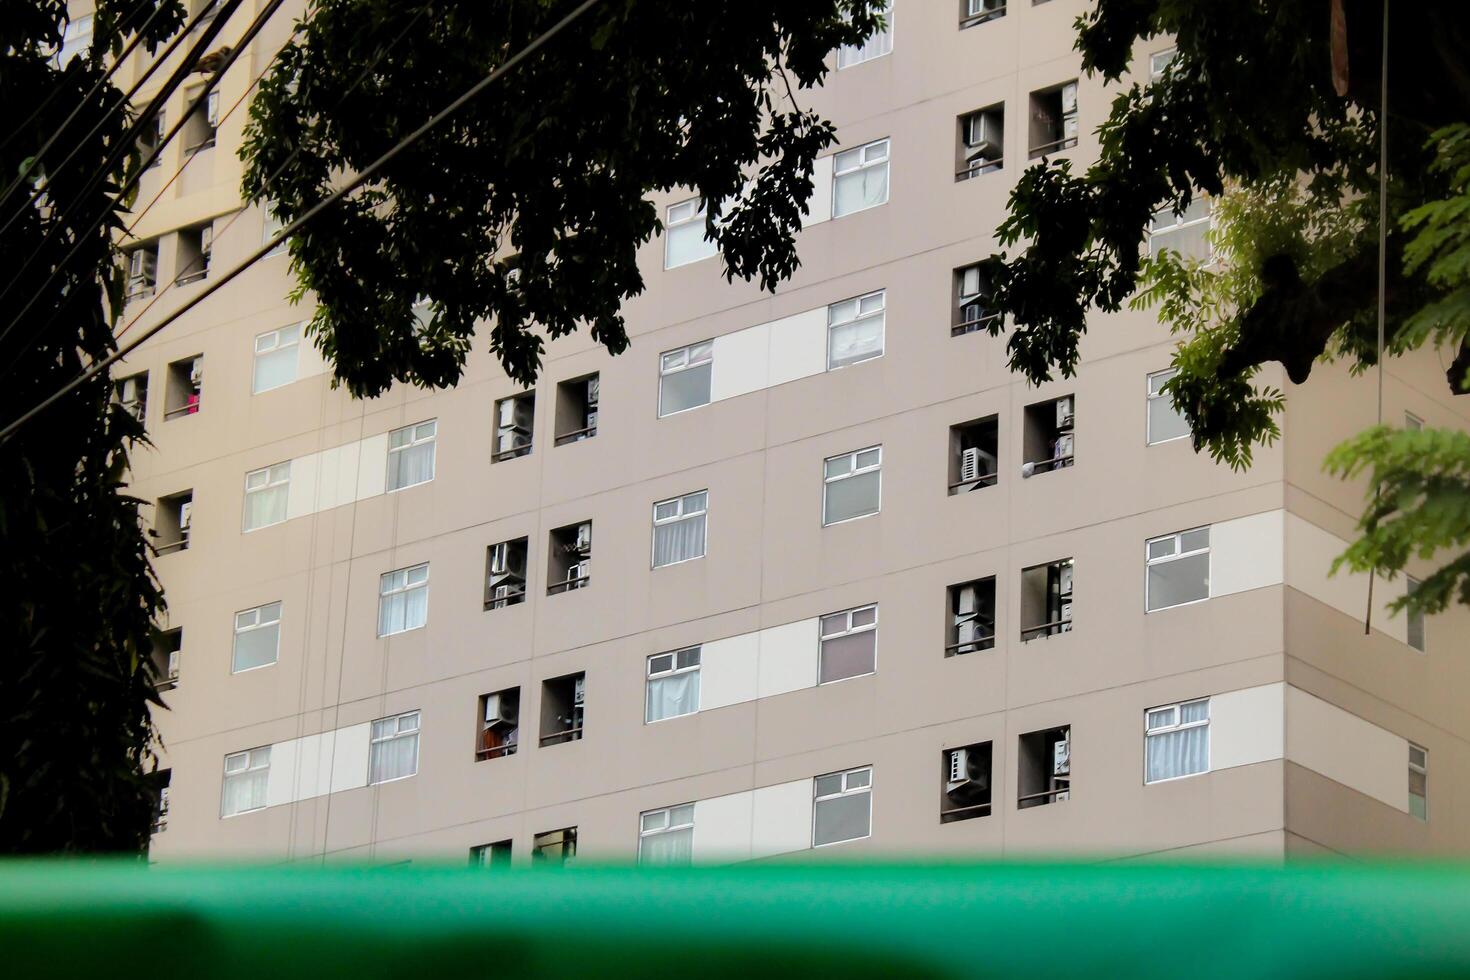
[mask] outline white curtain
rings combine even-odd
[[[717,244],[706,237],[707,225],[702,214],[694,220],[668,229],[666,233],[666,267],[671,268],[686,264],[714,255],[717,250]]]
[[[693,827],[649,835],[642,838],[640,844],[640,863],[662,865],[682,865],[691,863],[692,853]]]
[[[656,526],[654,530],[654,566],[657,567],[704,556],[705,552],[706,515],[702,515]]]
[[[426,623],[427,601],[427,585],[380,598],[379,636],[383,636],[422,627]]]
[[[298,345],[294,343],[255,356],[252,393],[259,393],[289,384],[296,379],[298,356]]]
[[[650,722],[689,714],[699,710],[699,671],[649,679],[647,685],[647,699],[646,720]]]
[[[280,624],[278,622],[271,625],[236,633],[232,661],[232,672],[237,672],[277,662]]]
[[[852,322],[833,326],[830,330],[830,350],[829,363],[834,367],[883,354],[885,316],[879,315]]]
[[[425,443],[396,451],[390,453],[390,469],[388,481],[389,490],[411,486],[432,480],[434,471],[434,463],[435,441]]]
[[[888,197],[888,162],[884,162],[855,172],[839,176],[835,179],[833,216],[840,216],[885,203]]]
[[[416,774],[417,766],[419,734],[415,733],[373,743],[371,747],[370,770],[370,782],[376,783]]]
[[[224,780],[223,791],[223,811],[225,815],[233,815],[266,806],[266,791],[269,769],[261,768],[257,770],[234,775],[227,775]]]
[[[1180,730],[1147,735],[1146,757],[1147,781],[1149,782],[1205,772],[1208,768],[1209,750],[1209,725],[1204,725]]]
[[[268,489],[247,493],[245,503],[246,511],[245,526],[247,530],[260,528],[285,521],[287,517],[287,507],[289,484],[283,484]]]

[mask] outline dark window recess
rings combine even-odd
[[[138,149],[140,157],[145,160],[157,149],[163,144],[163,138],[166,130],[164,113],[161,109],[152,118],[149,125],[145,126],[138,138]],[[152,159],[148,166],[150,168],[158,166],[163,158],[161,154]]]
[[[575,858],[577,851],[577,827],[563,829],[536,834],[533,839],[532,864],[564,864]]]
[[[1025,569],[1021,578],[1021,641],[1026,641],[1070,631],[1072,626],[1073,578],[1073,562],[1071,558]]]
[[[1075,450],[1075,402],[1073,396],[1064,396],[1056,399],[1026,406],[1024,423],[1022,477],[1027,478],[1073,465]]]
[[[555,415],[555,433],[554,444],[558,446],[592,438],[597,434],[600,382],[598,374],[592,374],[584,377],[562,382],[557,386],[557,399]]]
[[[973,264],[955,270],[953,278],[951,335],[958,336],[979,331],[998,329],[1003,322],[1001,312],[994,306],[991,282],[982,264]]]
[[[199,413],[202,398],[203,354],[172,362],[167,368],[164,418],[168,420]]]
[[[473,847],[469,854],[469,863],[471,867],[502,869],[507,868],[511,865],[512,851],[512,840],[503,840]]]
[[[182,130],[184,151],[187,155],[215,146],[219,119],[219,92],[212,92],[199,101],[200,89],[186,93],[186,105],[195,105],[195,100],[199,100],[197,105],[189,115]]]
[[[531,454],[532,448],[532,434],[535,396],[533,390],[496,401],[495,408],[496,430],[496,448],[492,458],[492,462],[502,462]]]
[[[1006,16],[1006,0],[960,0],[960,29],[967,29]]]
[[[182,640],[182,628],[168,630],[155,633],[151,658],[153,665],[156,689],[160,692],[171,690],[179,684]]]
[[[1029,132],[1030,157],[1034,158],[1073,147],[1077,144],[1078,122],[1077,95],[1077,83],[1073,81],[1035,92],[1030,95],[1031,113]]]
[[[155,241],[135,247],[128,252],[128,276],[125,299],[130,300],[152,295],[156,289],[158,254],[158,245]]]
[[[948,481],[948,493],[954,495],[996,485],[998,478],[998,416],[990,416],[950,427],[950,457]]]
[[[578,673],[544,681],[542,687],[540,726],[540,746],[547,746],[582,739],[584,727],[585,673]]]
[[[942,754],[942,777],[944,790],[940,802],[940,821],[946,823],[991,815],[992,742],[985,742],[946,750]]]
[[[159,499],[156,504],[154,526],[150,531],[157,554],[163,555],[188,549],[190,542],[190,530],[192,511],[192,489]]]
[[[956,181],[962,181],[986,174],[1000,171],[1003,167],[1004,125],[1004,104],[1000,103],[957,117]]]
[[[528,547],[528,539],[524,537],[490,546],[487,550],[486,584],[484,603],[485,609],[496,609],[520,603],[525,600],[527,584],[526,580]]]
[[[140,422],[145,419],[148,382],[148,372],[142,372],[116,381],[116,395],[118,404],[135,416]]]
[[[519,688],[511,688],[495,693],[482,695],[479,700],[479,710],[480,728],[476,745],[476,761],[494,759],[516,754],[518,743],[520,696]]]
[[[170,798],[171,769],[154,770],[145,777],[154,797],[154,819],[152,831],[155,835],[164,832],[168,826]]]
[[[945,653],[946,657],[993,649],[996,631],[995,614],[996,589],[994,576],[950,586],[948,590],[949,616]]]
[[[177,271],[175,283],[181,286],[207,278],[211,262],[213,228],[212,224],[205,224],[191,228],[183,229],[177,234],[176,265]]]
[[[1070,726],[1022,734],[1019,739],[1018,764],[1018,809],[1044,805],[1069,799],[1071,776],[1070,753]]]
[[[584,587],[590,582],[590,563],[592,523],[588,521],[551,530],[548,563],[547,594],[552,595]]]

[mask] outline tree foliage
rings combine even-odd
[[[1078,175],[1067,161],[1044,161],[1024,172],[998,236],[1007,250],[990,262],[998,306],[1008,315],[1010,365],[1035,382],[1074,372],[1090,313],[1151,304],[1182,338],[1167,391],[1190,422],[1196,449],[1238,468],[1250,464],[1253,446],[1276,439],[1283,394],[1255,383],[1261,365],[1279,361],[1292,383],[1304,384],[1318,361],[1339,359],[1357,371],[1377,363],[1379,127],[1386,124],[1389,136],[1386,331],[1390,356],[1431,342],[1456,353],[1446,379],[1453,393],[1466,391],[1470,361],[1464,286],[1470,218],[1464,194],[1464,132],[1447,128],[1470,119],[1470,74],[1464,56],[1470,37],[1470,6],[1449,0],[1391,5],[1388,118],[1380,120],[1381,0],[1343,0],[1347,38],[1336,67],[1347,69],[1345,95],[1335,85],[1328,2],[1216,3],[1211,0],[1101,0],[1077,24],[1084,69],[1116,83],[1129,68],[1138,43],[1173,34],[1178,52],[1161,77],[1120,91],[1099,131],[1100,159]],[[1354,568],[1393,575],[1410,553],[1422,558],[1466,541],[1442,505],[1438,522],[1395,520],[1382,497],[1362,520],[1363,537],[1344,558]],[[1167,251],[1149,259],[1142,245],[1155,213],[1180,212],[1200,193],[1210,194],[1216,209],[1215,262],[1201,265]],[[1407,470],[1395,436],[1365,437],[1336,450],[1330,463],[1339,474],[1373,471],[1375,482],[1400,488],[1392,499],[1402,505],[1429,486],[1424,461]],[[1459,470],[1454,439],[1435,444],[1436,494],[1447,494]],[[1410,600],[1426,608],[1452,590],[1435,586]],[[1392,535],[1419,534],[1407,551]]]
[[[146,847],[157,796],[147,772],[153,748],[149,702],[158,703],[151,665],[152,625],[163,606],[139,523],[138,502],[126,493],[127,450],[144,436],[140,422],[113,402],[111,381],[104,373],[0,446],[0,635],[0,844],[8,852],[139,851]],[[43,313],[0,336],[0,416],[11,421],[113,349],[113,316],[122,295],[113,242],[122,205],[114,199],[127,167],[137,166],[136,154],[98,186],[87,187],[128,128],[127,113],[110,111],[123,96],[110,80],[98,86],[108,58],[145,26],[144,49],[152,49],[181,28],[184,12],[180,0],[98,0],[91,48],[60,68],[54,56],[68,15],[64,0],[19,0],[0,5],[0,191],[7,195],[0,213],[0,269],[29,271],[9,282],[14,297],[29,298],[41,290]],[[47,153],[34,158],[73,110],[76,114]],[[77,254],[59,275],[51,276],[74,247]],[[17,188],[18,175],[28,170],[33,178]]]
[[[876,27],[883,0],[750,0],[691,4],[683,0],[607,0],[392,162],[367,185],[293,236],[290,248],[301,291],[318,302],[310,327],[341,381],[357,396],[375,396],[396,381],[440,388],[457,382],[480,321],[491,323],[489,345],[511,377],[530,385],[536,376],[546,341],[585,326],[613,354],[628,345],[620,305],[644,288],[635,253],[661,226],[649,193],[690,186],[708,202],[712,228],[730,277],[757,278],[770,290],[797,267],[794,236],[810,193],[813,159],[834,140],[832,125],[800,107],[800,90],[821,82],[833,47],[860,40]],[[264,82],[252,107],[244,151],[247,195],[270,204],[284,221],[294,220],[454,98],[577,6],[572,0],[503,0],[497,3],[407,4],[399,0],[318,0]]]

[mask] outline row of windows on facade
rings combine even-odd
[[[1143,712],[1143,784],[1148,785],[1202,775],[1210,771],[1210,697],[1151,707]],[[872,834],[873,766],[863,766],[813,777],[811,846],[818,847],[866,838]],[[1021,734],[1017,740],[1016,808],[1027,809],[1065,802],[1072,797],[1074,776],[1071,726],[1062,726]],[[995,750],[991,741],[944,749],[939,755],[937,817],[941,824],[991,816],[994,801]],[[371,722],[368,783],[381,784],[418,774],[421,712],[415,710]],[[638,816],[638,849],[640,862],[663,864],[688,863],[692,857],[697,803],[689,802],[645,811]],[[265,746],[225,756],[221,800],[221,816],[234,816],[266,807],[272,747]],[[1427,821],[1427,750],[1411,743],[1407,755],[1407,809],[1414,818]],[[576,828],[540,833],[532,845],[534,858],[575,856]],[[470,857],[475,863],[496,864],[510,859],[511,842],[502,841],[473,848]],[[516,743],[501,743],[493,751],[512,755]]]

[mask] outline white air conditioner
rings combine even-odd
[[[1058,576],[1059,588],[1059,593],[1063,596],[1071,596],[1073,589],[1074,566],[1069,562],[1060,567]]]
[[[493,601],[503,603],[507,601],[514,595],[519,594],[519,591],[508,585],[499,585],[494,587],[492,594]]]
[[[200,244],[201,256],[203,265],[207,268],[212,254],[213,225],[207,225],[200,229]]]
[[[961,454],[960,477],[960,483],[973,482],[996,472],[997,461],[994,455],[978,447],[972,447],[963,450]]]
[[[1056,399],[1056,426],[1059,430],[1071,428],[1074,423],[1074,399],[1070,396],[1066,396]]]
[[[590,561],[585,560],[574,564],[568,568],[567,580],[569,589],[580,587],[582,583],[590,578]]]
[[[981,293],[981,279],[979,266],[971,266],[961,270],[959,291],[961,299],[977,296]]]
[[[1070,433],[1065,433],[1058,436],[1054,446],[1053,458],[1060,461],[1065,460],[1069,460],[1074,454],[1074,435]]]
[[[188,501],[180,504],[179,515],[179,525],[181,531],[186,537],[191,525],[192,509],[192,501]]]
[[[1065,789],[1057,792],[1054,796],[1054,801],[1059,802],[1068,800],[1070,797],[1070,789]]]
[[[501,543],[493,546],[491,550],[490,571],[491,575],[505,575],[509,570],[509,543]]]
[[[1060,632],[1070,632],[1071,628],[1072,608],[1072,604],[1071,600],[1066,600],[1061,603],[1059,611]]]
[[[180,651],[175,650],[168,653],[167,664],[167,678],[169,682],[177,683],[180,676]]]
[[[574,707],[583,707],[585,703],[585,677],[579,677],[574,680],[573,703]]]
[[[487,696],[484,721],[487,727],[498,724],[514,725],[517,721],[516,712],[516,707],[510,700],[497,693]]]
[[[593,376],[587,380],[586,399],[586,403],[589,409],[595,409],[599,402],[600,388],[600,380],[599,376]]]
[[[1003,138],[1000,119],[993,112],[977,112],[966,118],[965,145],[972,151],[967,157],[972,160],[979,158],[989,161],[998,160],[1002,154],[1001,150]]]
[[[157,253],[149,249],[140,248],[130,253],[129,262],[129,271],[130,285],[152,286],[156,280]]]
[[[203,371],[203,358],[195,358],[191,365],[189,379],[191,385],[196,389],[202,387]]]
[[[1073,82],[1063,86],[1061,90],[1061,110],[1064,116],[1070,114],[1075,114],[1077,111],[1077,83]]]
[[[580,553],[586,553],[590,551],[591,545],[591,523],[585,523],[578,526],[575,544],[575,550]]]
[[[1054,744],[1053,757],[1053,776],[1068,776],[1070,772],[1070,737],[1062,739]]]
[[[219,122],[219,92],[210,92],[206,99],[206,118],[208,126],[212,129],[217,129]]]
[[[160,821],[168,816],[170,805],[170,788],[166,786],[160,789],[159,798],[159,802],[158,817]]]

